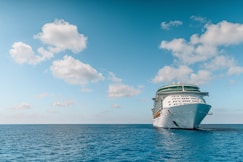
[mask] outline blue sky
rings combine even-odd
[[[149,1],[145,0],[141,1],[110,1],[106,0],[60,1],[8,1],[1,0],[0,5],[0,52],[1,56],[0,63],[0,97],[1,101],[0,108],[0,123],[82,123],[152,123],[152,115],[151,110],[153,103],[151,99],[159,86],[175,82],[185,82],[198,84],[202,91],[208,91],[210,96],[205,99],[212,107],[212,115],[206,117],[203,123],[243,123],[243,107],[241,101],[243,94],[243,27],[242,8],[243,2],[237,1],[223,1],[219,3],[208,1]]]

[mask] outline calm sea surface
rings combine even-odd
[[[243,161],[243,125],[202,125],[199,130],[194,130],[158,129],[149,124],[143,125],[0,125],[0,161],[62,161],[151,161]]]

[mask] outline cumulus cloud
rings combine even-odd
[[[118,104],[114,104],[113,103],[112,108],[117,109],[122,107]]]
[[[204,84],[211,80],[212,79],[211,72],[206,70],[199,70],[198,73],[194,74],[196,73],[192,73],[190,76],[190,80],[187,82],[191,83],[200,85],[203,84]]]
[[[64,100],[66,101],[58,102],[54,102],[52,105],[55,107],[68,107],[72,105],[73,105],[74,101],[73,103],[73,100]]]
[[[50,52],[56,53],[61,52],[66,50],[70,50],[75,53],[77,53],[81,51],[85,48],[86,48],[87,37],[86,37],[78,32],[77,26],[71,24],[63,20],[56,19],[54,22],[45,24],[42,28],[42,31],[33,37],[40,40],[44,43],[48,45],[48,48]]]
[[[173,81],[178,82],[182,82],[197,84],[203,84],[210,80],[212,78],[210,72],[206,70],[201,70],[197,72],[199,73],[194,73],[192,69],[190,67],[183,65],[176,68],[177,67],[166,66],[160,69],[157,74],[153,79],[152,82],[156,83],[165,82],[169,82]]]
[[[164,22],[161,23],[161,28],[165,30],[169,30],[171,27],[175,26],[179,26],[183,24],[183,22],[178,20],[174,20],[176,21],[169,21],[168,23]]]
[[[218,51],[217,51],[216,47],[204,44],[193,44],[192,42],[188,42],[184,39],[180,38],[176,39],[171,40],[173,41],[162,41],[160,47],[162,49],[166,49],[172,52],[172,55],[180,62],[186,64],[193,64],[199,62],[205,61],[217,55]]]
[[[109,97],[113,98],[126,97],[130,97],[136,95],[137,95],[142,91],[139,89],[137,89],[131,86],[120,83],[116,83],[118,84],[113,84],[109,85],[108,94]]]
[[[93,90],[93,89],[86,87],[81,87],[81,92],[92,92]]]
[[[232,75],[239,74],[243,73],[243,67],[239,66],[236,62],[233,57],[226,56],[222,49],[226,49],[230,45],[235,45],[243,43],[243,24],[236,23],[232,23],[227,21],[221,21],[220,23],[214,24],[209,23],[205,25],[205,31],[201,35],[197,34],[193,34],[188,41],[183,38],[177,38],[170,41],[161,40],[160,48],[165,49],[170,51],[174,57],[174,61],[178,67],[172,66],[166,66],[160,69],[157,74],[152,81],[156,83],[159,82],[170,82],[175,80],[180,81],[190,80],[191,82],[195,82],[199,84],[205,83],[212,79],[212,74],[214,71],[225,70],[228,75]],[[198,72],[192,70],[189,66],[198,66]],[[199,21],[204,21],[199,17],[190,17],[193,19]],[[178,73],[182,73],[186,77],[181,77],[183,76]],[[165,76],[169,74],[172,76]]]
[[[71,84],[84,85],[90,82],[97,82],[104,79],[103,75],[100,73],[95,70],[97,69],[95,69],[88,64],[85,64],[82,62],[73,58],[74,57],[68,56],[67,55],[63,57],[63,60],[57,60],[53,62],[51,67],[49,68],[55,77],[62,79],[66,82]]]
[[[190,41],[186,41],[186,40],[182,38],[174,39],[171,41],[162,41],[160,47],[162,49],[166,49],[171,51],[174,56],[182,62],[185,63],[189,64],[193,64],[197,62],[205,61],[211,58],[216,56],[220,53],[218,49],[219,49],[220,46],[225,46],[238,44],[243,42],[243,24],[234,23],[226,22],[228,21],[223,21],[216,24],[207,24],[206,26],[206,30],[202,35],[194,34],[191,36]]]
[[[213,59],[210,61],[209,61],[204,64],[205,68],[210,70],[213,71],[225,69],[227,70],[227,74],[230,75],[237,75],[243,73],[243,67],[237,65],[237,63],[233,57],[218,55],[220,56],[217,56]]]
[[[221,55],[222,56],[217,56],[210,61],[205,63],[204,66],[205,64],[205,68],[212,70],[215,70],[223,68],[227,68],[233,66],[235,63],[234,59],[232,58]]]
[[[227,73],[229,75],[238,75],[243,73],[243,67],[239,66],[234,66],[230,67]]]
[[[113,72],[109,72],[109,77],[112,82],[122,82],[122,79],[117,77]]]
[[[164,66],[164,67],[160,69],[155,77],[152,81],[155,83],[164,82],[169,82],[173,80],[182,81],[180,82],[187,81],[190,79],[188,77],[191,72],[192,74],[192,69],[186,66],[181,66],[178,68],[171,67],[169,66]]]
[[[17,110],[26,109],[30,109],[32,107],[31,104],[27,103],[22,103],[18,105],[13,108]]]
[[[43,48],[45,47],[40,47],[37,49],[37,53],[35,53],[31,46],[27,44],[20,41],[18,42],[13,43],[12,47],[9,52],[11,56],[17,63],[22,64],[26,63],[29,64],[36,64],[54,57],[54,54],[65,51],[66,50],[70,50],[74,53],[78,53],[85,49],[87,45],[87,37],[82,34],[79,33],[78,30],[77,26],[71,24],[63,20],[58,20],[58,19],[54,21],[55,22],[45,24],[42,28],[42,32],[41,32],[34,36],[34,38],[39,39],[43,44],[47,45],[47,49]]]
[[[52,58],[54,55],[55,54],[51,52],[46,50],[42,47],[39,47],[41,48],[37,48],[39,49],[37,50],[40,55],[41,53],[42,58],[41,56],[42,60],[46,60]]]
[[[206,17],[196,16],[194,15],[190,17],[192,20],[202,23],[207,23],[208,21]]]
[[[40,99],[41,99],[46,97],[50,95],[47,93],[41,93],[36,96]]]
[[[108,78],[113,82],[109,85],[108,92],[108,97],[113,98],[130,97],[137,95],[140,93],[141,93],[141,89],[144,87],[141,85],[137,87],[139,88],[135,88],[132,86],[122,83],[123,80],[115,75],[113,72],[109,72],[109,76]]]
[[[215,46],[219,46],[223,45],[225,46],[238,44],[243,42],[243,24],[236,23],[232,23],[227,21],[223,21],[216,24],[212,24],[206,25],[206,29],[207,29],[205,33],[199,37],[198,38],[199,43],[207,44]],[[215,39],[216,38],[218,39]]]
[[[33,50],[32,47],[22,42],[17,42],[13,43],[12,47],[9,52],[10,52],[11,57],[15,60],[15,62],[19,63],[20,64],[26,63],[31,64],[37,64],[43,60],[41,57],[41,56],[36,55]]]

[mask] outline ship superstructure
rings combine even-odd
[[[198,86],[190,84],[173,84],[171,85],[164,86],[158,89],[154,98],[154,105],[152,109],[153,115],[153,124],[155,127],[172,128],[190,129],[194,129],[198,128],[201,122],[205,117],[208,113],[211,107],[212,106],[208,105],[203,97],[208,96],[208,92],[201,92]]]

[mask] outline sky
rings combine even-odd
[[[153,103],[152,98],[159,87],[176,82],[197,84],[201,91],[209,92],[209,96],[205,98],[206,102],[212,106],[210,113],[202,122],[208,124],[243,123],[243,105],[241,101],[243,94],[243,20],[242,1],[229,1],[223,0],[219,2],[206,0],[202,1],[184,0],[114,0],[52,0],[48,1],[14,0],[0,0],[0,99],[0,124],[148,124],[152,124],[152,111]]]

